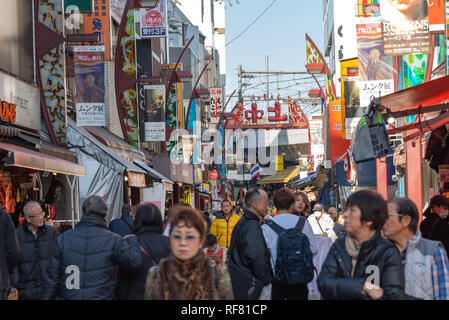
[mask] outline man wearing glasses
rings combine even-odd
[[[405,279],[405,288],[406,298],[411,299],[440,300],[448,300],[449,282],[449,270],[447,254],[441,242],[439,241],[434,241],[423,238],[421,233],[418,229],[419,215],[416,206],[411,200],[404,198],[398,198],[388,202],[388,218],[383,228],[384,235],[394,242],[401,253],[403,260]]]
[[[19,300],[39,300],[41,291],[45,280],[48,262],[50,258],[53,245],[58,235],[58,231],[54,228],[44,223],[44,213],[39,203],[34,201],[30,201],[23,207],[24,218],[23,226],[17,229],[17,234],[21,251],[17,266],[14,270],[11,279],[12,286],[18,289],[18,294]]]

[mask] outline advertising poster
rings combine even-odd
[[[165,85],[144,85],[145,95],[145,116],[144,120],[145,126],[145,141],[165,141]]]
[[[354,123],[358,122],[365,112],[365,108],[361,108],[360,103],[360,90],[358,77],[348,77],[343,79],[344,96],[345,106],[345,125],[346,139],[351,139],[352,134],[354,131],[355,127]]]
[[[396,0],[380,0],[380,6],[382,21],[383,54],[387,56],[392,56],[413,54],[428,53],[430,50],[430,43],[429,22],[427,0],[402,1]]]
[[[360,17],[369,17],[376,16],[378,15],[380,11],[379,4],[379,0],[357,0],[357,16]]]
[[[210,91],[210,119],[211,123],[217,123],[221,116],[223,111],[223,90],[220,88],[211,88]]]
[[[311,144],[311,152],[313,159],[314,166],[313,170],[316,170],[319,165],[323,162],[324,158],[324,140],[323,127],[322,120],[310,120],[309,123],[310,128]]]
[[[160,0],[158,6],[154,8],[150,9],[140,9],[140,18],[141,16],[140,25],[140,33],[142,38],[163,37],[167,37],[168,31],[167,6],[167,0]]]
[[[126,5],[127,0],[110,0],[111,17],[113,18],[116,23],[120,24],[124,9]]]
[[[110,32],[111,28],[110,23],[110,14],[109,1],[103,0],[94,0],[94,13],[84,13],[84,33],[89,34],[95,34],[99,35],[99,40],[97,44],[105,46],[104,55],[104,60],[111,60],[111,55]]]
[[[77,126],[106,126],[105,97],[104,72],[104,46],[76,46],[74,50],[75,76],[76,86],[76,116]]]

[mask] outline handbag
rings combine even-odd
[[[252,275],[251,273],[241,266],[236,265],[232,260],[227,262],[232,285],[235,300],[258,300],[261,294],[262,290],[264,286],[263,282]]]

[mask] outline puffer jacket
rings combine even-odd
[[[381,300],[387,300],[404,299],[405,281],[401,257],[398,248],[392,243],[382,238],[379,232],[376,232],[370,239],[362,243],[355,268],[354,274],[351,278],[352,264],[351,258],[348,254],[345,247],[345,240],[347,235],[337,239],[331,248],[322,268],[317,281],[320,292],[323,298],[327,300],[341,299],[346,300],[370,300],[369,296],[362,293],[364,283],[376,273],[376,267],[378,267],[380,279],[379,283],[384,292]]]
[[[154,265],[153,261],[157,264],[159,264],[160,260],[169,256],[171,250],[169,238],[159,233],[158,227],[154,226],[144,226],[139,228],[135,233],[138,240],[138,244],[141,245],[150,256],[151,260],[141,251],[143,262],[143,266],[139,269],[133,272],[128,272],[119,268],[117,290],[117,298],[120,300],[143,300],[145,295],[145,284],[149,269]],[[141,250],[139,246],[137,249]]]
[[[12,219],[10,215],[3,210],[3,207],[0,203],[0,295],[5,291],[9,288],[10,284],[10,273],[12,273],[17,264],[18,259],[20,254],[20,250],[16,233]],[[2,297],[0,296],[0,300]]]
[[[18,289],[19,300],[39,300],[40,296],[41,290],[46,280],[48,263],[51,255],[53,245],[58,235],[58,231],[54,228],[45,224],[38,230],[35,237],[31,231],[28,224],[25,220],[22,227],[16,230],[21,250],[21,254],[19,258],[18,264],[11,277],[11,282],[12,286]]]
[[[240,219],[239,215],[232,213],[227,220],[223,212],[216,213],[216,217],[213,221],[210,229],[210,233],[216,236],[218,243],[221,247],[229,248],[231,241],[231,236],[234,228]]]
[[[121,214],[123,215],[119,218],[112,220],[109,225],[109,230],[122,236],[123,237],[129,234],[133,234],[133,228],[134,222],[130,215],[128,214]]]
[[[67,231],[58,237],[53,248],[52,256],[48,268],[48,280],[43,289],[41,296],[42,300],[52,299],[73,300],[108,300],[115,299],[116,281],[116,267],[132,272],[142,267],[142,259],[135,236],[128,237],[126,240],[119,235],[112,232],[107,229],[106,221],[98,215],[92,214],[83,217],[73,230]]]
[[[273,280],[273,273],[270,260],[270,253],[263,234],[259,217],[251,211],[245,210],[244,214],[234,228],[233,235],[231,242],[231,246],[228,255],[227,260],[232,262],[235,265],[247,270],[256,278],[263,282],[264,286],[268,285]]]

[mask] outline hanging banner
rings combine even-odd
[[[325,152],[324,147],[323,120],[315,120],[311,119],[313,120],[309,120],[310,129],[311,143],[311,154],[313,157],[313,171],[316,171],[318,167],[324,160],[324,156]]]
[[[104,45],[105,49],[104,54],[104,60],[111,60],[111,37],[110,32],[111,28],[110,23],[110,14],[109,1],[101,0],[94,0],[94,12],[84,14],[84,32],[87,34],[95,34],[99,35],[99,41],[96,43],[99,45]]]
[[[210,122],[213,123],[218,123],[219,120],[223,112],[223,92],[222,88],[211,88],[210,91]]]
[[[116,23],[120,24],[123,14],[125,6],[126,6],[127,0],[110,0],[111,17],[113,18]]]
[[[363,116],[365,109],[360,107],[360,91],[358,77],[348,77],[342,79],[344,91],[345,111],[345,125],[346,139],[351,139],[353,133],[360,118]]]
[[[145,95],[145,141],[165,141],[165,85],[144,85]]]
[[[75,77],[76,85],[76,95],[75,99],[76,105],[76,120],[77,126],[106,126],[105,95],[104,72],[104,46],[75,46],[74,51]]]
[[[430,44],[429,21],[427,4],[427,0],[404,1],[390,0],[381,0],[380,5],[382,20],[383,54],[387,56],[391,56],[426,53],[430,52]]]
[[[343,79],[347,77],[354,77],[358,76],[358,58],[352,58],[354,59],[349,59],[340,61],[341,75],[341,79]],[[346,140],[345,121],[345,115],[344,82],[340,80],[341,92],[341,104],[342,110],[340,114],[342,118],[342,138]]]
[[[155,183],[153,187],[151,188],[142,188],[142,200],[141,204],[149,203],[153,203],[155,205],[160,209],[162,217],[164,217],[165,204],[166,198],[166,191],[167,191],[163,183]]]
[[[147,9],[140,9],[140,34],[142,38],[167,37],[168,31],[167,5],[167,0],[160,0],[158,4],[155,8]]]
[[[427,0],[428,13],[429,21],[429,29],[431,32],[434,31],[444,31],[445,29],[445,9],[444,7],[445,1],[441,0]]]

